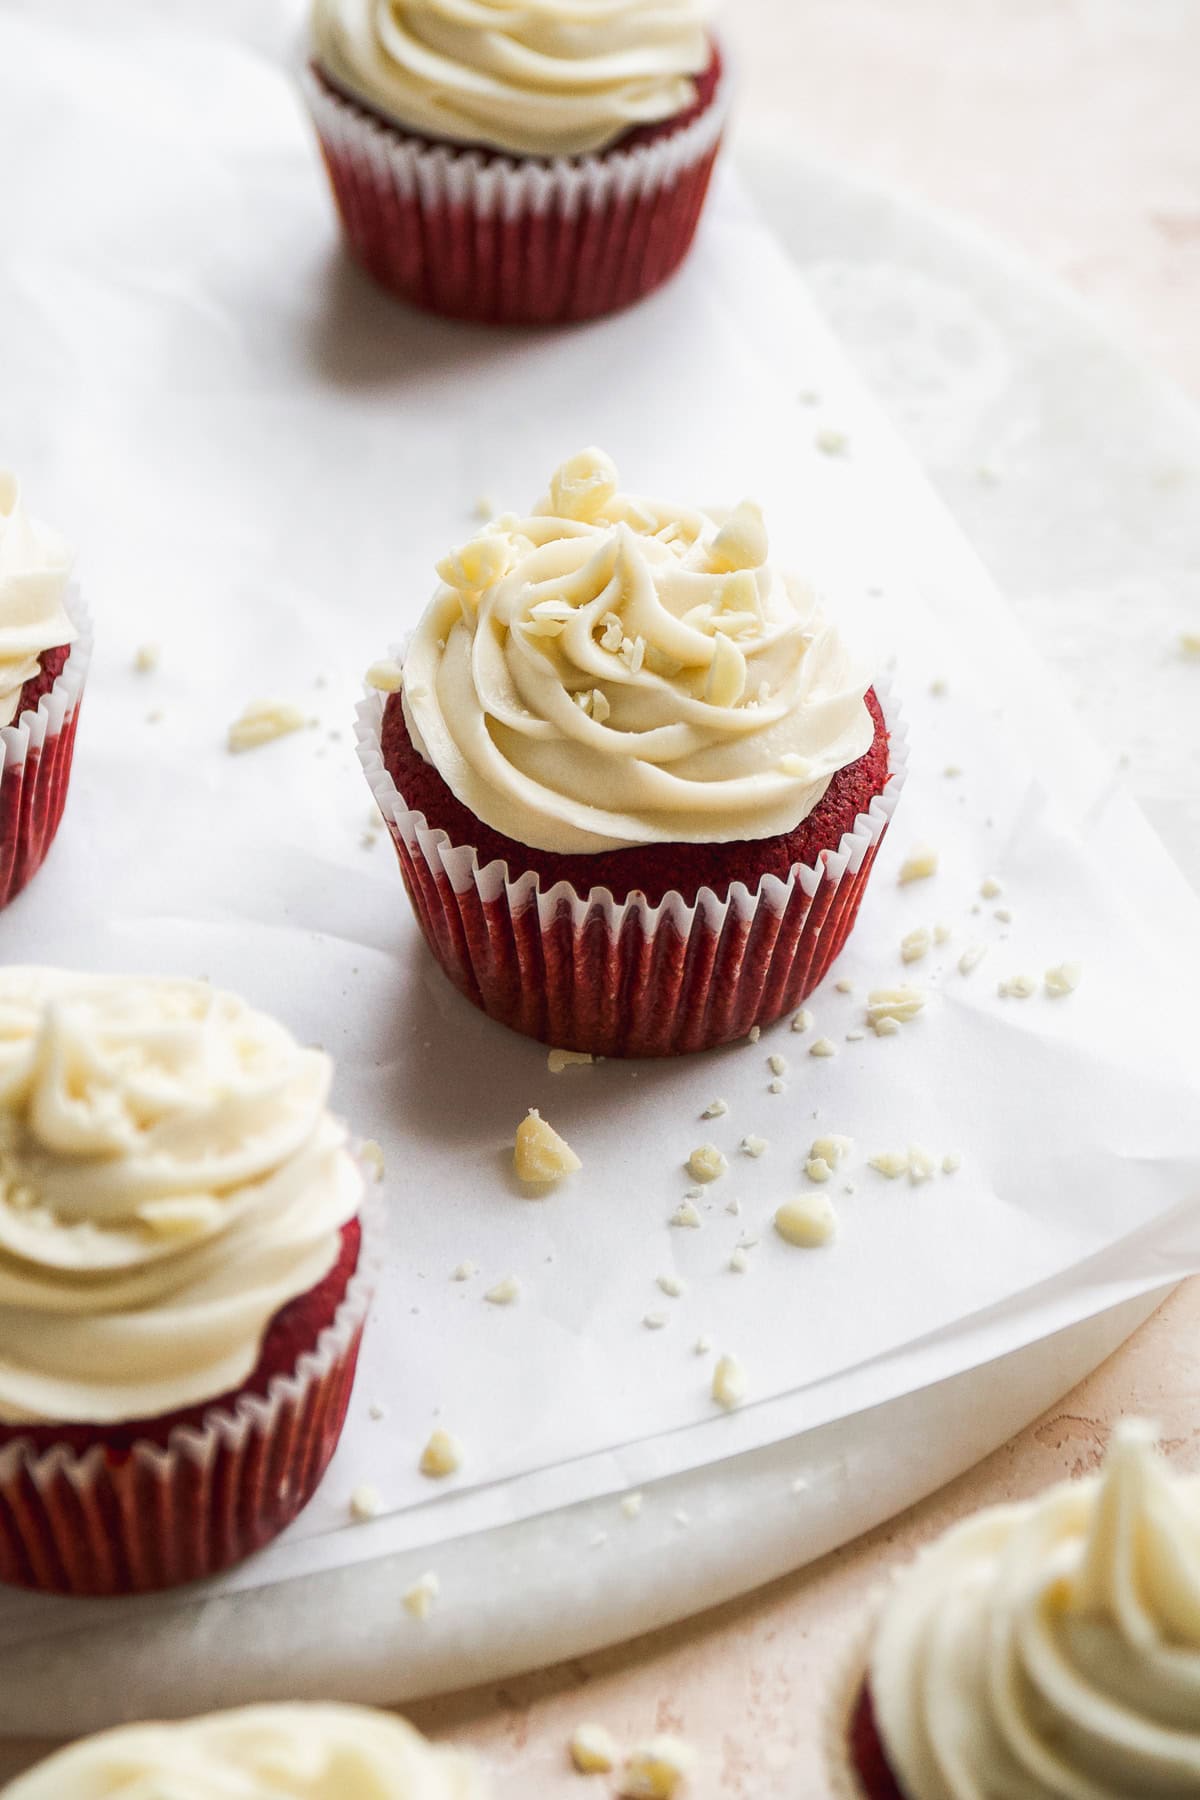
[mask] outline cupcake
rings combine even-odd
[[[720,49],[708,29],[708,0],[537,1],[533,6],[483,0],[314,0],[306,92],[349,247],[368,273],[399,297],[444,316],[496,324],[548,324],[588,319],[627,306],[663,283],[685,258],[699,219],[724,126],[729,92]]]
[[[901,784],[903,754],[885,704],[806,590],[771,567],[761,512],[745,501],[721,525],[694,508],[622,495],[611,460],[591,449],[565,463],[531,517],[503,516],[437,567],[442,582],[406,650],[372,670],[358,725],[360,759],[395,844],[406,885],[429,946],[456,987],[494,1019],[560,1048],[605,1055],[652,1056],[698,1050],[738,1038],[796,1006],[824,976],[850,931]]]
[[[454,1749],[431,1745],[403,1719],[360,1706],[292,1703],[249,1707],[176,1723],[135,1724],[106,1731],[58,1752],[3,1790],[2,1800],[119,1800],[119,1795],[142,1800],[230,1800],[275,1795],[293,1800],[438,1800],[483,1800],[487,1790],[476,1762]]]
[[[91,631],[82,601],[69,584],[71,557],[61,541],[24,511],[15,477],[0,471],[0,908],[13,899],[39,869],[57,832],[66,800],[80,703],[91,652]]]
[[[1200,1480],[1175,1477],[1156,1453],[1150,1428],[1134,1422],[1121,1427],[1099,1476],[1057,1486],[1032,1502],[991,1508],[952,1530],[903,1573],[886,1599],[848,1724],[839,1725],[834,1761],[839,1793],[874,1800],[1060,1800],[1072,1795],[1097,1800],[1200,1795]]]
[[[0,968],[0,1580],[63,1594],[123,1594],[172,1586],[226,1568],[273,1538],[308,1502],[332,1455],[347,1409],[367,1301],[366,1281],[359,1275],[363,1181],[341,1125],[327,1110],[331,1062],[239,999],[192,980],[104,977],[25,967]]]

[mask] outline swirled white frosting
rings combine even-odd
[[[25,967],[0,969],[0,1422],[112,1422],[148,1418],[201,1403],[237,1387],[254,1369],[267,1323],[285,1303],[320,1282],[336,1260],[340,1228],[358,1209],[363,1184],[342,1128],[326,1110],[332,1068],[326,1055],[298,1046],[284,1028],[228,993],[188,980],[104,977]]]
[[[475,1762],[457,1751],[432,1745],[402,1719],[357,1706],[284,1704],[245,1708],[174,1724],[140,1724],[107,1731],[61,1751],[4,1790],[4,1800],[284,1800],[437,1800],[484,1800],[486,1789]]]
[[[29,517],[21,502],[19,484],[11,473],[0,471],[0,727],[11,724],[16,716],[22,686],[38,673],[40,655],[49,650],[72,642],[76,633],[62,603],[71,567],[71,555],[53,533]]]
[[[721,526],[699,510],[619,494],[615,468],[601,452],[587,450],[556,471],[548,497],[530,517],[503,516],[438,567],[443,581],[415,634],[405,658],[403,704],[413,743],[478,819],[523,844],[560,853],[595,852],[637,844],[753,840],[792,830],[819,802],[835,772],[863,755],[873,740],[873,723],[863,698],[869,682],[806,592],[769,565],[762,514],[746,501]]]
[[[426,136],[535,157],[575,156],[601,149],[634,126],[668,119],[692,106],[696,92],[693,78],[709,63],[708,0],[313,0],[313,48],[319,66],[340,86],[410,130]]]
[[[888,1759],[909,1800],[1149,1800],[1200,1794],[1200,1480],[1175,1478],[1156,1454],[1149,1428],[1134,1423],[1120,1430],[1100,1477],[1056,1487],[1033,1502],[988,1510],[954,1530],[919,1558],[890,1595],[870,1663],[870,1687]]]

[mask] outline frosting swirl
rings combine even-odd
[[[105,1423],[153,1417],[204,1402],[237,1387],[254,1369],[266,1326],[286,1302],[317,1284],[337,1260],[340,1227],[357,1211],[363,1186],[343,1129],[326,1110],[332,1066],[324,1054],[299,1047],[284,1028],[235,997],[190,980],[104,977],[25,967],[0,969],[0,1422]]]
[[[484,1800],[486,1789],[474,1760],[452,1749],[431,1745],[406,1721],[361,1706],[281,1704],[244,1708],[175,1724],[143,1724],[121,1727],[84,1740],[56,1754],[3,1790],[7,1800],[160,1800],[258,1800],[326,1800],[335,1795],[341,1800]]]
[[[11,473],[0,471],[0,728],[14,722],[23,685],[38,673],[40,656],[47,651],[73,642],[76,633],[62,603],[71,566],[70,553],[52,532],[29,517],[21,502],[19,484]]]
[[[820,801],[833,774],[862,755],[872,743],[873,724],[864,700],[868,682],[807,592],[768,565],[766,531],[758,507],[744,501],[721,526],[701,511],[618,493],[616,469],[600,451],[585,451],[555,472],[547,499],[527,519],[506,515],[437,567],[443,580],[409,647],[404,666],[404,712],[415,746],[478,819],[522,844],[559,853],[598,852],[637,844],[724,842],[768,837],[794,829]]]
[[[691,107],[697,95],[692,77],[706,69],[712,52],[707,31],[709,0],[313,0],[313,48],[319,64],[332,80],[414,133],[536,157],[572,157],[599,150],[635,126],[663,121]]]
[[[1137,1423],[1121,1428],[1100,1477],[1057,1486],[1031,1503],[990,1509],[949,1533],[902,1576],[886,1607],[870,1665],[871,1691],[889,1761],[910,1800],[1062,1800],[1117,1800],[1191,1796],[1200,1792],[1200,1480],[1175,1478],[1154,1451],[1150,1429]]]

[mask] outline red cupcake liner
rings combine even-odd
[[[78,632],[61,673],[35,708],[20,715],[14,723],[0,729],[0,909],[7,905],[27,884],[40,867],[58,830],[66,800],[82,693],[91,658],[93,638],[90,616],[77,590],[70,589],[65,598],[66,609]]]
[[[521,325],[579,322],[627,307],[664,282],[682,262],[694,237],[726,121],[730,87],[728,76],[719,78],[710,101],[688,124],[630,148],[573,159],[512,159],[419,138],[348,99],[311,66],[304,71],[303,84],[351,253],[377,282],[413,305],[444,316],[483,323]]]
[[[65,1442],[40,1451],[25,1437],[0,1448],[0,1581],[45,1592],[82,1596],[130,1595],[173,1587],[218,1573],[263,1547],[289,1524],[311,1499],[333,1455],[345,1421],[371,1289],[364,1248],[333,1319],[288,1375],[274,1376],[264,1396],[244,1393],[229,1407],[212,1407],[199,1426],[176,1426],[161,1446],[144,1440],[119,1450],[97,1442],[81,1454]]]
[[[360,761],[393,840],[409,896],[429,946],[456,988],[492,1018],[555,1047],[619,1057],[657,1057],[687,1053],[735,1040],[795,1009],[823,979],[852,930],[874,861],[899,797],[906,769],[904,734],[888,690],[876,688],[889,734],[889,780],[837,846],[821,853],[815,865],[795,865],[786,880],[766,874],[753,890],[734,882],[724,896],[702,887],[693,903],[675,891],[653,906],[636,893],[620,903],[603,887],[582,896],[565,881],[545,890],[532,870],[512,879],[503,860],[482,865],[474,849],[452,844],[447,833],[407,806],[384,762],[381,742],[384,696],[369,692],[358,708],[357,738]]]

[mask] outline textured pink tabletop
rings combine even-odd
[[[899,187],[1003,235],[1086,296],[1100,315],[1200,399],[1200,140],[1193,103],[1200,76],[1200,9],[1188,0],[1022,0],[731,0],[723,12],[742,67],[744,129],[785,131],[797,148]],[[873,1587],[894,1563],[970,1509],[1025,1494],[1096,1466],[1116,1418],[1135,1411],[1159,1420],[1169,1454],[1183,1466],[1200,1466],[1200,1281],[1180,1290],[1128,1344],[1042,1420],[948,1488],[867,1539],[749,1598],[655,1637],[504,1686],[421,1705],[412,1715],[426,1730],[478,1748],[491,1763],[501,1799],[610,1792],[603,1778],[586,1782],[569,1770],[565,1741],[581,1719],[602,1722],[624,1743],[660,1729],[684,1734],[704,1758],[694,1795],[817,1800],[827,1792],[817,1740],[830,1685]]]

